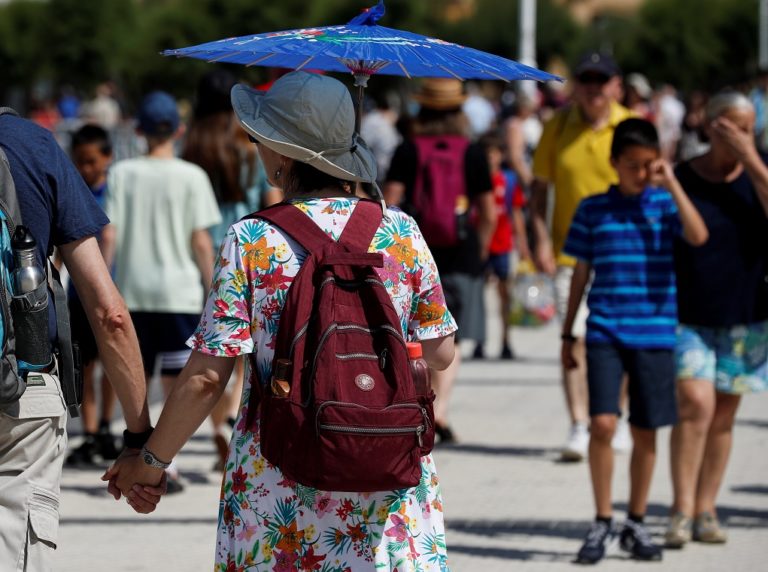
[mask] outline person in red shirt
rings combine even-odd
[[[484,148],[490,168],[497,215],[497,223],[490,242],[487,269],[489,275],[496,277],[501,306],[502,332],[502,344],[501,359],[515,359],[510,343],[507,324],[511,308],[511,295],[509,282],[512,254],[516,247],[520,259],[530,260],[523,209],[526,203],[525,197],[517,176],[512,170],[503,170],[502,165],[504,154],[503,144],[500,138],[489,133],[480,140],[480,144]],[[478,342],[474,352],[475,359],[484,357],[482,343]]]

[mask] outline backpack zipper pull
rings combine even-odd
[[[423,425],[419,425],[416,429],[417,438],[419,447],[423,447],[423,442],[422,435],[424,431],[424,427]]]
[[[388,352],[387,348],[383,349],[379,358],[379,366],[382,371],[385,369]]]

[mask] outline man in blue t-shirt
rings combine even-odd
[[[578,206],[563,251],[577,259],[562,336],[562,364],[567,370],[576,367],[571,328],[591,274],[595,272],[587,302],[590,313],[587,323],[587,371],[591,425],[589,459],[597,516],[576,559],[580,563],[595,563],[604,556],[606,542],[613,535],[611,485],[614,453],[610,444],[618,421],[620,388],[625,372],[629,379],[630,413],[629,419],[634,443],[630,468],[630,495],[627,520],[620,532],[620,546],[639,560],[661,560],[661,548],[652,542],[643,522],[655,459],[656,429],[676,422],[674,347],[677,318],[673,252],[674,238],[679,234],[692,245],[702,245],[709,235],[704,222],[678,182],[669,163],[661,159],[658,135],[651,122],[635,118],[622,121],[616,128],[611,148],[611,160],[620,180],[606,192],[584,199]]]
[[[83,303],[88,318],[95,332],[101,358],[122,405],[128,429],[125,434],[128,448],[140,449],[151,431],[141,359],[135,332],[124,303],[112,282],[94,237],[108,221],[80,176],[48,131],[12,114],[0,112],[0,146],[6,155],[15,186],[23,222],[37,242],[37,264],[45,269],[47,258],[57,246]],[[27,389],[19,400],[0,411],[0,559],[3,569],[25,570],[50,570],[57,539],[60,480],[66,445],[66,408],[56,367],[52,371],[27,376]],[[129,502],[139,512],[151,512],[163,488],[144,488],[141,498],[132,494]],[[50,292],[49,336],[52,349],[56,347],[57,333],[53,296]]]

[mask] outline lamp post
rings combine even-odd
[[[536,0],[520,0],[519,5],[519,47],[518,60],[522,63],[536,68]],[[537,89],[535,81],[520,81],[520,90],[532,98],[534,97]]]

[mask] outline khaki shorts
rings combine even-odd
[[[558,266],[556,272],[554,279],[555,301],[558,316],[562,324],[566,316],[572,276],[573,276],[574,268],[570,266]],[[589,288],[587,287],[576,314],[571,333],[578,338],[584,338],[586,334],[586,326],[587,318],[589,313],[586,302]]]
[[[59,513],[60,480],[67,442],[66,431],[66,409],[58,379],[56,375],[31,373],[27,376],[28,386],[21,399],[10,407],[0,411],[0,524],[0,567],[3,571],[32,572],[53,570],[53,556],[57,541]]]

